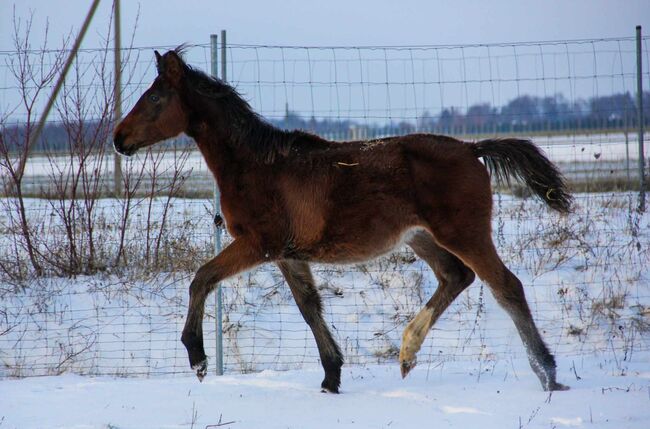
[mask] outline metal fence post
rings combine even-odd
[[[222,318],[222,291],[221,284],[218,284],[215,293],[215,369],[216,375],[223,375],[223,341]],[[218,220],[220,217],[220,193],[215,179],[213,191],[213,202],[215,218],[214,223],[214,248],[215,254],[219,254],[222,249],[221,237],[222,225]],[[218,37],[215,33],[210,36],[211,70],[211,75],[216,78],[218,77]],[[226,60],[222,57],[222,63]],[[222,38],[224,33],[222,32]]]
[[[643,100],[642,69],[642,46],[641,27],[640,25],[636,27],[636,43],[637,65],[637,101],[638,123],[638,141],[639,159],[638,163],[639,175],[639,182],[640,186],[639,193],[639,209],[641,212],[645,211],[645,176],[644,167],[645,163],[644,148],[644,123]]]
[[[227,82],[227,71],[226,64],[227,66],[226,49],[226,30],[221,30],[221,79],[225,82]]]
[[[115,0],[114,5],[114,30],[115,34],[114,45],[114,92],[115,96],[114,105],[114,123],[116,124],[121,120],[122,112],[121,72],[121,31],[120,0]],[[116,198],[122,194],[122,171],[121,156],[115,151],[113,151],[114,169],[114,191]]]

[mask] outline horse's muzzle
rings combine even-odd
[[[130,148],[125,147],[124,144],[125,137],[120,133],[116,133],[113,140],[115,150],[119,153],[126,156],[131,156],[134,152],[135,154],[136,149]]]

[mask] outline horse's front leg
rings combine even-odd
[[[210,292],[214,290],[218,282],[261,263],[265,259],[263,251],[244,239],[236,239],[215,257],[201,267],[197,272],[190,286],[189,292],[190,296],[188,313],[181,339],[187,350],[191,367],[195,371],[200,381],[204,378],[207,372],[207,359],[205,354],[202,327],[205,302]]]

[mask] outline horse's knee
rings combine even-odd
[[[303,303],[305,307],[316,310],[316,311],[320,312],[322,305],[321,296],[315,288],[310,288],[301,294],[300,298]]]
[[[190,297],[195,296],[199,297],[199,296],[203,295],[207,296],[214,286],[220,279],[218,274],[212,266],[204,265],[198,269],[189,287],[189,291]]]
[[[476,276],[474,272],[470,269],[463,265],[457,274],[455,279],[458,285],[463,289],[467,288],[468,286],[472,284]]]
[[[506,269],[506,272],[503,280],[497,284],[490,285],[493,294],[496,300],[499,304],[507,309],[516,309],[523,308],[527,309],[527,302],[522,284],[520,280]]]
[[[196,289],[208,283],[213,274],[213,269],[207,265],[203,265],[198,269],[190,286],[190,289]]]
[[[322,317],[322,302],[319,294],[315,289],[311,289],[295,295],[295,298],[299,308],[306,322],[310,325],[320,321]]]
[[[190,314],[198,310],[202,303],[208,295],[207,286],[205,283],[195,278],[190,284],[188,289],[189,297],[189,308]]]
[[[447,265],[444,270],[440,270],[439,277],[440,283],[445,285],[445,287],[449,288],[456,294],[458,294],[472,284],[476,277],[474,272],[459,261],[455,262],[457,263]]]

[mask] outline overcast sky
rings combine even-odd
[[[433,0],[330,0],[324,1],[290,0],[281,1],[263,0],[198,1],[184,0],[122,0],[123,30],[125,35],[133,34],[135,18],[140,10],[140,20],[135,35],[135,46],[170,45],[207,42],[211,33],[226,29],[230,41],[234,43],[304,45],[389,45],[482,43],[632,36],[636,25],[643,25],[650,33],[650,0],[538,0],[534,1],[476,0],[437,1]],[[90,5],[91,0],[0,0],[0,50],[11,50],[12,20],[14,6],[17,18],[26,18],[32,10],[35,14],[34,41],[38,40],[45,23],[49,18],[52,47],[56,47],[64,33],[77,32]],[[84,43],[86,47],[98,46],[108,24],[112,1],[103,0]]]
[[[266,1],[121,0],[123,46],[129,46],[131,35],[135,47],[174,46],[183,43],[207,45],[211,33],[227,30],[229,44],[312,46],[376,46],[455,45],[630,37],[635,36],[635,25],[643,25],[645,35],[650,35],[650,0],[539,0],[535,1],[475,0],[344,0],[310,1],[306,0]],[[544,47],[520,48],[515,53],[509,46],[487,52],[482,48],[416,52],[415,65],[404,59],[409,53],[389,52],[389,64],[373,61],[381,52],[364,51],[363,73],[340,50],[335,64],[332,51],[322,50],[307,52],[292,50],[295,61],[276,50],[261,52],[263,60],[282,58],[282,62],[259,62],[256,50],[230,51],[230,80],[258,112],[268,117],[283,117],[286,105],[303,115],[353,119],[413,119],[425,111],[436,112],[451,106],[466,108],[475,103],[486,102],[499,107],[520,94],[547,96],[562,94],[570,100],[633,90],[635,65],[633,41],[626,41],[622,48],[615,43],[595,45],[593,58],[590,46],[572,46],[569,64],[565,52],[555,53],[552,45]],[[45,25],[49,22],[49,48],[59,48],[65,35],[76,36],[91,4],[91,0],[0,0],[0,54],[5,62],[13,48],[13,19],[23,22],[33,13],[32,48],[41,47]],[[109,28],[113,0],[102,0],[82,47],[91,48],[102,46]],[[19,103],[18,92],[6,66],[0,63],[0,110],[10,110]],[[138,96],[153,78],[153,55],[144,52],[138,61],[143,67],[132,71],[130,77],[143,85],[132,88],[132,96]],[[209,53],[206,48],[197,48],[188,53],[188,62],[209,71]],[[308,81],[334,82],[390,81],[392,86],[332,85],[303,85]],[[285,74],[290,85],[278,86],[278,79]],[[125,97],[125,109],[135,100]],[[501,83],[492,83],[493,74]],[[260,85],[260,80],[276,83]],[[20,109],[12,114],[20,118]]]

